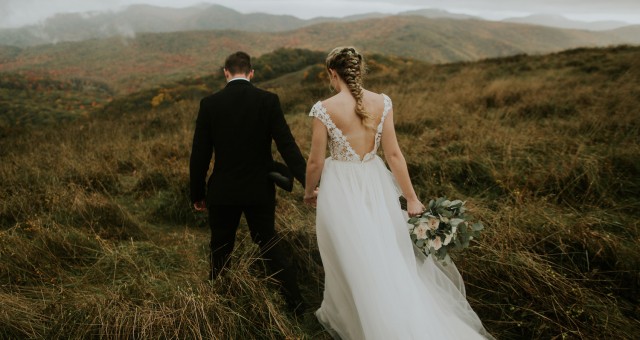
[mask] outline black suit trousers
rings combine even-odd
[[[284,251],[281,240],[275,230],[275,203],[260,205],[213,205],[209,207],[209,220],[211,231],[210,248],[211,252],[211,271],[210,278],[213,280],[218,277],[223,269],[229,265],[230,255],[234,248],[236,233],[242,213],[245,217],[250,231],[252,240],[259,245],[261,252],[261,257],[265,259],[275,279],[280,282],[283,293],[287,300],[301,300],[300,292],[297,284],[295,267],[289,255]]]

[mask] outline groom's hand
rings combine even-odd
[[[203,200],[202,200],[195,202],[193,205],[195,210],[200,212],[204,212],[207,210],[206,206],[206,202]]]

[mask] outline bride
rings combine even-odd
[[[412,186],[405,161],[398,144],[394,127],[392,102],[388,96],[362,89],[364,62],[361,54],[352,47],[340,47],[333,50],[325,60],[331,83],[337,94],[314,105],[309,115],[313,117],[312,142],[307,168],[305,202],[317,207],[316,226],[318,244],[325,271],[325,287],[322,305],[316,312],[317,318],[335,339],[471,339],[492,338],[485,330],[479,318],[466,301],[463,281],[453,263],[445,267],[414,249],[408,233],[407,216],[400,206],[398,197],[401,193],[407,200],[407,212],[411,216],[420,214],[424,209]],[[380,145],[383,149],[391,174],[377,153]],[[325,159],[327,145],[331,156]],[[321,188],[314,192],[321,180]]]

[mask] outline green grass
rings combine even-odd
[[[480,239],[454,259],[465,280],[469,301],[491,333],[499,339],[594,339],[609,338],[632,339],[640,330],[639,288],[640,192],[640,113],[640,47],[620,47],[604,49],[582,49],[541,56],[519,56],[468,63],[433,65],[404,59],[376,56],[366,87],[387,93],[393,100],[398,137],[419,196],[425,200],[442,195],[463,200],[486,227]],[[0,144],[0,338],[202,338],[233,339],[329,338],[311,314],[298,321],[289,316],[243,224],[228,276],[211,284],[206,283],[208,231],[205,217],[193,212],[188,201],[188,158],[199,99],[179,96],[189,86],[216,87],[202,78],[199,85],[190,79],[117,99],[91,116],[56,126],[39,126],[8,132]],[[292,194],[279,192],[276,223],[299,269],[303,295],[316,308],[322,299],[323,272],[315,239],[313,210],[301,204],[302,190],[298,185]],[[309,151],[311,119],[306,114],[315,101],[330,94],[321,66],[313,66],[258,84],[279,94],[293,132],[305,155]],[[171,98],[154,107],[148,102],[163,89]]]

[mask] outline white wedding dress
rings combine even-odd
[[[375,137],[374,149],[362,158],[354,151],[340,129],[333,122],[321,102],[316,103],[309,114],[320,120],[328,129],[330,156],[325,160],[317,202],[316,230],[319,248],[325,272],[325,287],[323,301],[316,313],[317,318],[335,339],[368,339],[474,339],[491,338],[466,300],[463,282],[454,264],[444,266],[414,250],[409,236],[406,212],[401,209],[398,199],[400,192],[391,173],[377,153],[383,131],[383,123],[392,105],[390,98],[382,94],[385,105]]]

